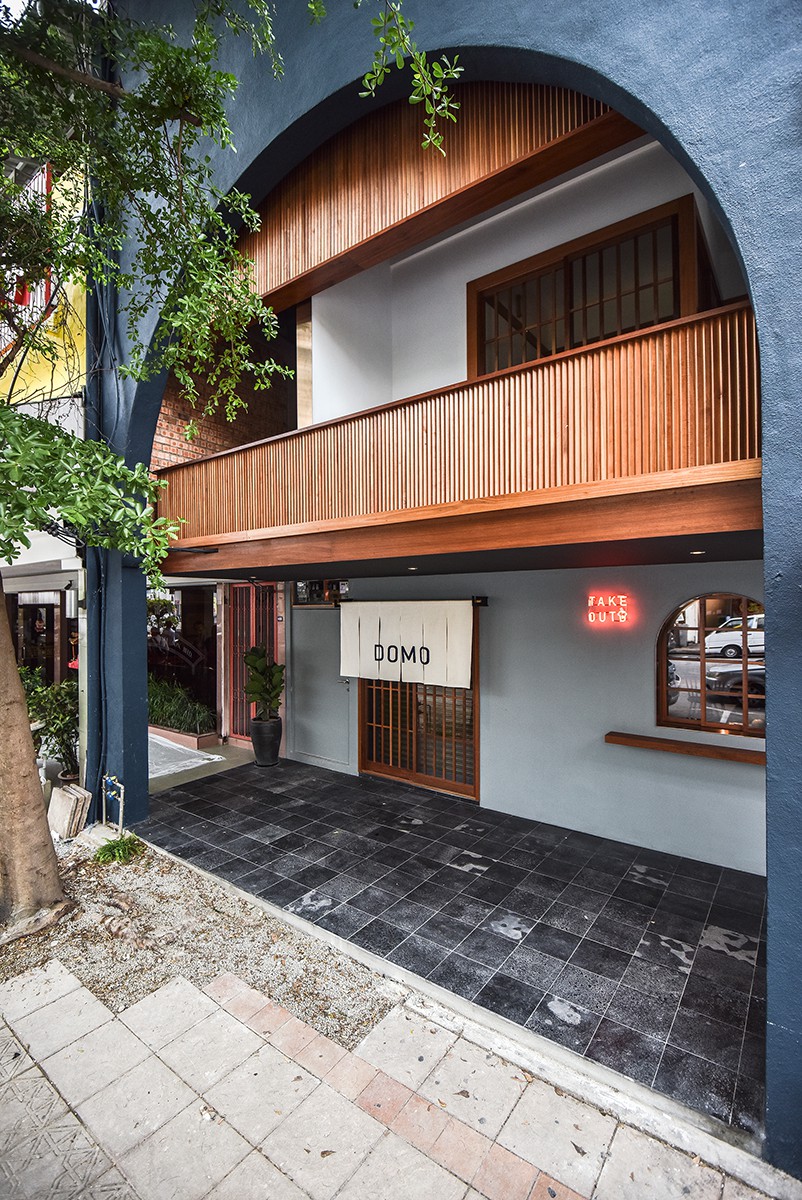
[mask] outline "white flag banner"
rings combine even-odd
[[[473,604],[468,601],[349,602],[341,605],[341,675],[348,676],[464,688],[471,687],[473,628]]]

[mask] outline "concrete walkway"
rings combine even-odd
[[[696,1200],[800,1200],[802,1185],[700,1132],[698,1147],[673,1148],[601,1107],[587,1103],[539,1078],[513,1058],[496,1055],[457,1014],[410,999],[398,1005],[349,1053],[232,975],[219,976],[202,991],[179,977],[119,1014],[114,1014],[57,961],[0,986],[0,1195],[6,1200],[66,1197],[97,1200],[475,1200],[663,1200],[689,1196]]]

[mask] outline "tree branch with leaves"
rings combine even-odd
[[[234,146],[225,107],[237,88],[237,78],[219,68],[222,40],[228,36],[247,37],[278,79],[283,71],[268,0],[249,0],[233,8],[221,0],[199,0],[181,10],[192,14],[191,32],[183,40],[170,25],[143,24],[85,0],[31,0],[18,15],[0,0],[0,152],[5,166],[0,190],[0,558],[10,562],[36,530],[55,522],[87,545],[128,552],[148,572],[157,572],[175,529],[156,515],[158,488],[143,464],[128,464],[102,441],[82,441],[53,424],[22,415],[11,401],[12,381],[25,355],[36,354],[55,364],[64,349],[50,328],[54,311],[64,321],[71,291],[93,287],[101,298],[114,296],[125,332],[124,360],[111,369],[139,382],[170,370],[199,418],[222,407],[230,420],[244,407],[242,381],[248,377],[248,391],[265,389],[284,368],[254,356],[254,325],[270,340],[276,333],[276,317],[256,293],[252,264],[237,248],[238,230],[258,228],[249,196],[219,187],[210,151]],[[58,907],[61,893],[33,757],[33,747],[7,623],[0,619],[0,741],[0,921],[23,922]],[[455,59],[431,61],[419,50],[400,0],[382,0],[372,21],[377,53],[363,80],[363,95],[374,97],[390,70],[410,67],[410,102],[425,105],[423,145],[443,151],[441,123],[455,120],[457,106],[449,88],[462,72]],[[30,289],[48,281],[52,301],[37,313],[26,313],[14,296],[20,280]],[[45,197],[26,190],[25,168],[50,164],[54,186]],[[326,15],[322,0],[309,0],[310,19],[317,23]],[[202,403],[196,380],[205,378]],[[154,312],[160,320],[150,336]]]

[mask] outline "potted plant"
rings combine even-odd
[[[40,728],[38,732],[42,751],[60,762],[62,767],[60,780],[78,780],[79,774],[78,742],[79,729],[78,684],[72,680],[65,680],[59,683],[32,689],[28,694],[29,715],[32,722],[39,724]]]
[[[244,662],[249,676],[244,690],[246,698],[256,705],[256,711],[249,724],[256,763],[260,766],[273,766],[278,763],[282,726],[279,710],[284,687],[285,666],[274,661],[265,644],[252,647],[244,656]]]

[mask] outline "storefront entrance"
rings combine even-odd
[[[387,776],[477,800],[474,689],[451,688],[380,680],[360,680],[360,771]]]
[[[250,723],[253,707],[245,698],[246,671],[243,656],[253,645],[266,644],[270,655],[275,653],[275,585],[232,584],[230,596],[230,645],[229,736],[236,738],[250,738]]]
[[[19,665],[41,671],[43,680],[46,684],[58,683],[69,678],[77,679],[78,639],[78,623],[73,592],[73,606],[67,607],[67,591],[41,591],[6,596],[6,603]]]

